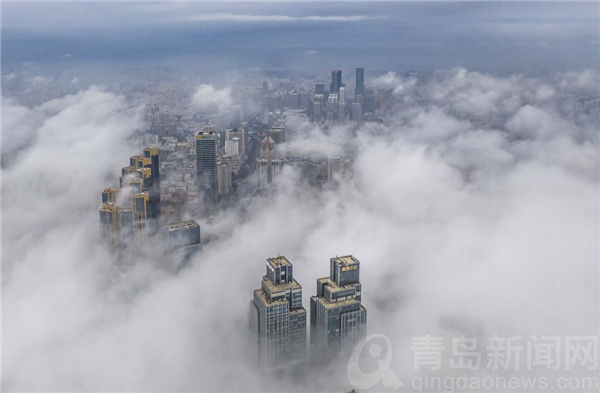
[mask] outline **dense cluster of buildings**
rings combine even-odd
[[[311,342],[310,348],[311,358],[326,359],[353,348],[356,343],[366,335],[367,311],[361,304],[360,261],[349,254],[348,256],[330,258],[330,276],[318,279],[316,295],[311,297],[310,318],[302,304],[302,286],[293,278],[293,265],[286,257],[282,256],[267,259],[266,274],[262,280],[260,289],[255,290],[253,299],[250,303],[250,327],[257,341],[259,360],[262,367],[269,369],[288,367],[305,362],[307,358],[307,322],[309,322]]]
[[[182,209],[181,199],[184,197],[176,193],[170,196],[163,205],[161,198],[161,181],[158,148],[144,148],[143,155],[130,156],[130,165],[122,168],[119,180],[119,188],[106,188],[102,190],[99,217],[101,238],[111,251],[117,252],[131,246],[136,252],[148,251],[152,244],[150,238],[157,231],[163,231],[162,238],[165,242],[164,250],[169,256],[171,261],[178,267],[188,262],[192,255],[202,249],[199,225],[193,221],[188,221],[179,223],[172,221],[173,217],[181,217],[183,213],[179,211],[179,215],[174,214],[169,209],[173,210],[177,206]],[[160,223],[161,213],[167,213],[163,216],[169,224],[161,228]]]
[[[101,191],[102,204],[99,211],[100,215],[101,238],[113,249],[119,249],[128,244],[132,244],[141,249],[146,245],[149,231],[148,223],[151,218],[157,216],[160,209],[160,179],[158,153],[156,149],[146,148],[141,156],[130,156],[130,165],[122,168],[119,180],[119,188],[106,188]]]
[[[354,94],[351,98],[350,93],[342,78],[342,70],[331,70],[331,81],[328,85],[323,82],[314,83],[313,89],[309,90],[304,87],[297,87],[288,83],[280,83],[279,88],[272,91],[268,90],[268,84],[265,80],[262,87],[263,103],[266,110],[265,123],[270,124],[272,114],[284,109],[299,110],[308,114],[313,121],[318,122],[322,121],[351,120],[360,121],[366,118],[374,118],[377,107],[377,95],[373,90],[365,88],[364,79],[364,68],[356,68],[355,75]]]

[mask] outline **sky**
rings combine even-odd
[[[126,269],[99,243],[98,210],[102,188],[117,185],[120,170],[141,147],[132,145],[132,136],[144,129],[143,110],[103,86],[94,86],[30,107],[8,96],[2,99],[2,156],[10,156],[2,170],[2,390],[42,392],[249,391],[351,391],[344,362],[309,368],[308,374],[272,376],[257,369],[247,325],[250,299],[265,272],[265,258],[284,254],[294,265],[294,277],[302,284],[305,308],[316,291],[316,279],[329,273],[329,257],[352,254],[361,261],[362,299],[368,311],[368,332],[387,335],[393,348],[391,368],[406,384],[426,371],[413,369],[412,337],[475,337],[482,346],[490,336],[598,336],[599,326],[599,239],[598,116],[578,109],[578,97],[597,97],[600,80],[597,64],[597,3],[455,4],[245,4],[62,4],[2,3],[2,63],[23,62],[39,78],[74,61],[74,69],[113,67],[116,74],[125,63],[183,64],[189,50],[208,64],[265,65],[301,70],[304,65],[331,68],[332,59],[382,70],[369,78],[369,86],[388,91],[395,101],[391,115],[382,123],[317,125],[291,113],[286,120],[289,138],[281,151],[320,158],[352,152],[352,175],[317,193],[302,184],[299,173],[287,165],[270,195],[258,197],[248,196],[210,221],[198,216],[203,238],[213,238],[189,268],[174,275],[157,253],[149,252],[129,258]],[[232,86],[199,85],[189,104],[224,109],[234,104]],[[496,119],[500,127],[455,117],[463,111],[478,119]],[[432,71],[427,78],[405,75],[403,71],[422,68]],[[525,375],[557,375],[551,371],[537,369]],[[443,369],[436,375],[449,376],[453,370]],[[508,369],[500,375],[524,375]],[[484,368],[473,375],[491,375]]]
[[[82,67],[86,69],[134,66],[170,66],[186,72],[204,72],[209,74],[215,70],[237,70],[253,67],[296,70],[307,72],[363,66],[368,70],[425,71],[460,66],[477,70],[505,73],[563,71],[598,67],[600,14],[598,2],[283,2],[252,3],[206,2],[160,3],[4,2],[2,13],[2,73],[10,73],[10,64],[31,64],[50,70],[68,67]]]

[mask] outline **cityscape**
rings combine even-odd
[[[3,391],[72,391],[409,392],[590,392],[599,390],[600,279],[598,130],[600,126],[600,5],[596,2],[353,2],[214,2],[201,0],[184,3],[63,3],[5,2],[1,17],[2,173]]]

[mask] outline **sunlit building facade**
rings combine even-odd
[[[257,339],[260,363],[262,367],[270,369],[279,368],[301,363],[306,360],[306,311],[302,304],[302,287],[293,277],[293,266],[283,255],[273,258],[268,258],[266,265],[266,274],[263,278],[261,288],[254,291],[254,297],[250,305],[250,322],[251,328]]]
[[[360,261],[349,254],[348,256],[330,258],[330,277],[317,279],[317,295],[311,297],[310,312],[311,336],[311,342],[317,353],[320,352],[334,354],[338,352],[352,349],[355,344],[366,335],[367,311],[361,304],[361,285],[359,280],[360,270]]]

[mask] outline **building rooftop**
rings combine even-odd
[[[287,283],[275,284],[270,280],[269,280],[267,276],[263,276],[263,284],[264,286],[271,294],[280,292],[285,291],[289,289],[296,288],[302,288],[302,287],[294,278],[291,282]]]
[[[284,256],[277,256],[279,257],[267,258],[267,263],[271,265],[272,267],[287,266],[291,266],[291,262]]]
[[[343,266],[346,265],[352,265],[360,262],[357,259],[351,255],[346,255],[348,256],[336,257],[331,259],[335,261],[339,264]]]
[[[280,300],[275,301],[271,301],[265,292],[261,289],[257,289],[253,292],[255,293],[255,298],[257,298],[265,305],[269,306],[275,304],[284,304],[288,305],[289,304],[285,298],[283,298]]]
[[[358,304],[362,309],[361,301],[355,298],[348,299],[335,302],[330,302],[327,298],[323,297],[320,297],[314,296],[311,298],[315,298],[324,305],[327,309],[331,309],[345,306],[349,305],[353,305]]]
[[[173,231],[190,228],[195,228],[199,227],[199,224],[192,220],[191,220],[183,222],[170,224],[166,225],[167,230],[169,231]]]
[[[213,131],[198,131],[196,134],[196,139],[201,139],[205,136],[213,136],[217,134]]]

